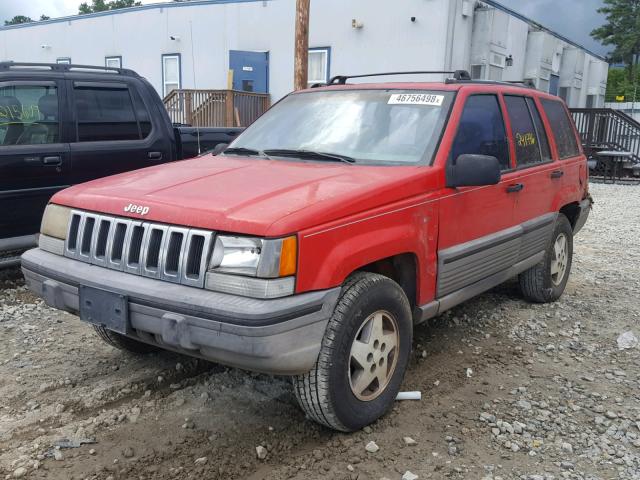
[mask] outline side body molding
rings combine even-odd
[[[445,249],[438,252],[438,269],[436,287],[436,300],[418,308],[414,315],[417,322],[422,322],[447,310],[470,298],[494,287],[531,267],[542,260],[554,229],[558,213],[547,214],[514,227],[468,242]]]

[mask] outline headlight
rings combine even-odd
[[[219,273],[227,273],[262,278],[276,278],[294,275],[296,271],[297,249],[296,236],[279,239],[265,239],[248,237],[228,236],[217,236],[210,263],[210,270]]]
[[[49,203],[46,208],[43,217],[40,230],[41,234],[63,240],[65,240],[67,235],[68,225],[71,212],[71,208]]]
[[[229,236],[217,236],[205,283],[205,288],[220,292],[256,298],[267,299],[277,298],[293,294],[295,290],[295,276],[297,264],[297,241],[295,236],[288,237],[283,239],[266,239],[249,237]]]

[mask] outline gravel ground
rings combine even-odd
[[[532,480],[571,479],[640,479],[640,408],[639,345],[620,351],[617,336],[630,330],[640,337],[638,292],[640,288],[640,186],[592,185],[596,205],[589,222],[576,241],[573,272],[564,297],[553,305],[531,305],[522,300],[513,281],[477,298],[417,329],[412,359],[403,389],[423,391],[423,401],[398,402],[391,413],[374,425],[354,434],[340,434],[323,429],[307,420],[297,408],[287,379],[252,374],[166,353],[134,358],[102,344],[89,328],[70,315],[50,309],[24,289],[18,271],[0,272],[0,477],[62,479],[321,479],[509,479]]]

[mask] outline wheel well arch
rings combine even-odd
[[[405,293],[410,303],[412,309],[417,305],[418,285],[418,261],[417,256],[413,253],[404,253],[380,259],[360,267],[353,272],[365,272],[376,273],[387,277],[398,283]]]
[[[578,202],[572,202],[561,207],[559,213],[564,214],[568,219],[572,227],[575,228],[576,223],[578,219],[580,212],[580,207]]]

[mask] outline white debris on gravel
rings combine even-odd
[[[619,350],[623,350],[635,348],[638,346],[638,339],[632,331],[626,331],[620,335],[617,339],[617,343]]]

